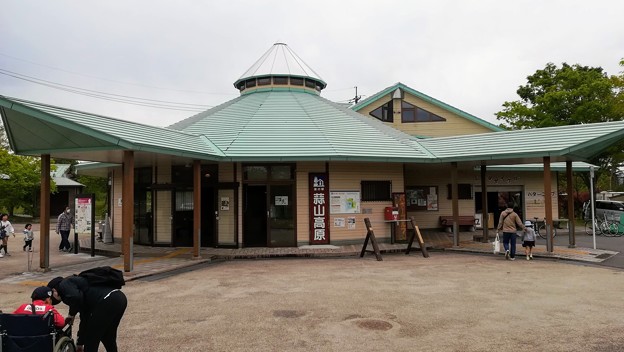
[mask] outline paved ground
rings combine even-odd
[[[129,308],[120,328],[119,341],[121,351],[412,351],[620,351],[624,349],[624,301],[616,297],[624,290],[624,271],[542,260],[509,262],[494,256],[479,256],[436,252],[429,258],[388,253],[380,263],[374,257],[337,259],[269,259],[219,262],[195,271],[161,279],[157,276],[129,282],[124,290],[129,298]],[[23,302],[32,287],[13,284],[1,284],[0,289],[3,298],[0,308],[6,310]]]
[[[203,249],[201,261],[190,260],[190,249],[135,247],[135,271],[126,274],[129,283],[124,289],[130,299],[130,307],[122,325],[119,342],[123,351],[203,351],[207,350],[226,351],[292,350],[333,351],[423,350],[448,351],[518,350],[623,351],[624,320],[618,316],[624,304],[614,299],[624,286],[624,271],[558,263],[546,260],[508,262],[495,255],[473,256],[434,251],[427,260],[417,251],[408,256],[396,252],[406,245],[382,244],[384,262],[377,262],[371,254],[362,259],[356,258],[361,246],[269,250],[264,248],[243,250]],[[28,298],[33,287],[47,282],[51,277],[71,275],[89,267],[105,265],[123,268],[121,257],[77,255],[57,252],[59,237],[51,234],[51,272],[21,273],[27,269],[27,253],[21,251],[22,239],[19,235],[9,243],[13,256],[0,259],[0,293],[3,298],[0,309],[11,310]],[[602,252],[581,248],[567,249],[567,236],[558,236],[556,252],[581,262],[610,261],[617,252],[596,259]],[[324,259],[263,259],[209,263],[212,256],[231,259],[242,256],[258,258],[295,255]],[[472,233],[461,233],[463,249],[490,253],[491,245],[471,243]],[[450,237],[441,232],[428,238],[437,247],[449,247]],[[619,247],[624,241],[617,238],[598,238],[599,246]],[[118,255],[121,246],[98,244],[99,250]],[[591,247],[591,236],[578,235],[577,246]],[[33,266],[38,267],[38,243],[36,239]],[[88,236],[83,236],[81,242],[88,247]]]

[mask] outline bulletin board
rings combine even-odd
[[[406,204],[407,210],[412,211],[438,211],[438,204],[439,194],[437,186],[406,186]]]

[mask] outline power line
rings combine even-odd
[[[137,83],[128,82],[113,80],[106,78],[90,75],[48,65],[39,63],[25,59],[17,57],[2,53],[0,53],[0,56],[2,56],[15,60],[29,63],[30,64],[55,70],[79,76],[91,78],[120,84],[143,87],[155,89],[171,91],[180,92],[201,94],[216,95],[237,95],[234,93],[224,93],[210,92],[190,90],[184,90],[168,88],[154,86]]]
[[[82,88],[49,81],[3,69],[0,69],[0,74],[21,80],[59,90],[90,97],[111,101],[134,105],[173,110],[199,112],[203,111],[213,106],[208,105],[176,102],[151,99],[116,94]]]

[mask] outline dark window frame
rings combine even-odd
[[[303,78],[295,77],[290,77],[290,85],[297,86],[304,86],[304,80]]]
[[[392,182],[388,180],[389,181],[377,180],[361,180],[361,202],[368,201],[374,202],[377,201],[392,201]]]
[[[287,85],[289,84],[288,77],[279,76],[275,76],[274,78],[273,76],[273,84],[280,85]]]
[[[446,121],[446,119],[427,110],[421,108],[403,100],[401,102],[401,123],[409,123],[432,122],[442,122]],[[406,111],[407,112],[413,113],[413,118],[408,119],[405,115]],[[426,116],[426,119],[421,117]]]
[[[393,101],[391,100],[371,111],[369,114],[370,115],[375,118],[383,122],[393,122]]]

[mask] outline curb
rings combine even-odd
[[[556,254],[535,254],[534,252],[533,257],[538,258],[554,260],[570,261],[582,263],[593,264],[599,264],[610,258],[618,254],[615,254],[607,258],[598,261],[581,259],[582,258],[575,258],[563,256],[560,256]],[[496,255],[490,251],[485,251],[473,249],[461,249],[447,248],[443,250],[450,252],[463,253],[468,253],[495,255],[497,256],[505,254],[502,251]]]
[[[212,258],[194,260],[188,263],[179,265],[174,267],[170,267],[164,268],[160,270],[144,273],[134,275],[126,276],[124,272],[124,281],[128,282],[165,273],[174,271],[185,268],[191,267],[202,264],[208,263],[212,263],[215,259],[211,257]]]

